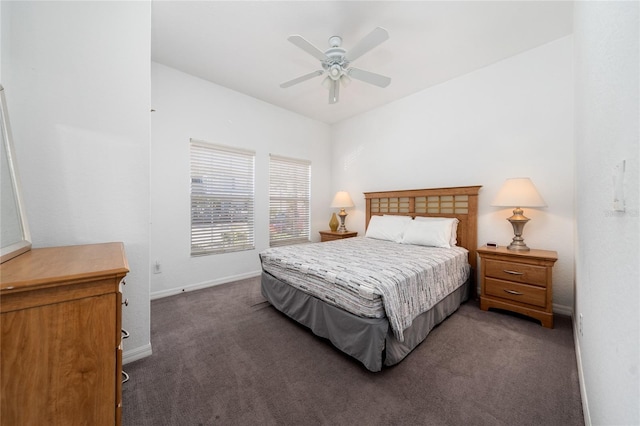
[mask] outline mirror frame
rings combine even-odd
[[[9,168],[9,173],[14,196],[9,199],[5,199],[6,194],[3,194],[2,202],[11,202],[15,203],[15,210],[17,213],[17,221],[21,229],[21,239],[17,241],[13,241],[6,244],[2,240],[0,251],[0,264],[30,250],[31,248],[31,239],[26,217],[22,195],[20,182],[15,159],[15,152],[13,146],[13,141],[6,104],[4,88],[0,84],[0,118],[2,121],[2,148],[6,154]],[[6,226],[3,220],[0,220],[0,226]]]

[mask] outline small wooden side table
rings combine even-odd
[[[477,250],[481,260],[481,309],[497,308],[519,313],[539,320],[544,327],[553,328],[552,295],[552,268],[557,259],[557,253],[552,251],[532,249],[528,251],[515,251],[509,250],[504,247],[492,248],[484,246]]]
[[[358,233],[354,231],[341,232],[337,231],[332,231],[328,230],[326,231],[319,231],[321,238],[321,242],[323,242],[343,239],[347,238],[356,237]]]

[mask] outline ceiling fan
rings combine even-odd
[[[388,77],[349,66],[354,61],[389,38],[388,32],[383,28],[377,27],[348,52],[341,47],[342,38],[338,36],[329,37],[330,48],[323,52],[298,34],[287,37],[290,42],[320,60],[322,69],[310,73],[280,84],[283,89],[321,75],[327,74],[322,84],[329,89],[329,104],[338,103],[340,83],[344,85],[348,84],[352,78],[384,88],[388,86],[392,80]]]

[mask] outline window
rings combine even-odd
[[[191,158],[191,255],[198,255],[248,250],[254,249],[254,169],[255,153],[194,140],[190,141]]]
[[[310,184],[311,162],[287,158],[272,155],[270,159],[269,192],[269,200],[270,211],[269,224],[270,246],[292,244],[310,241]]]

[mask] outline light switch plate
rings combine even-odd
[[[613,177],[614,189],[613,211],[624,212],[625,210],[624,187],[625,160],[624,159],[614,167]]]

